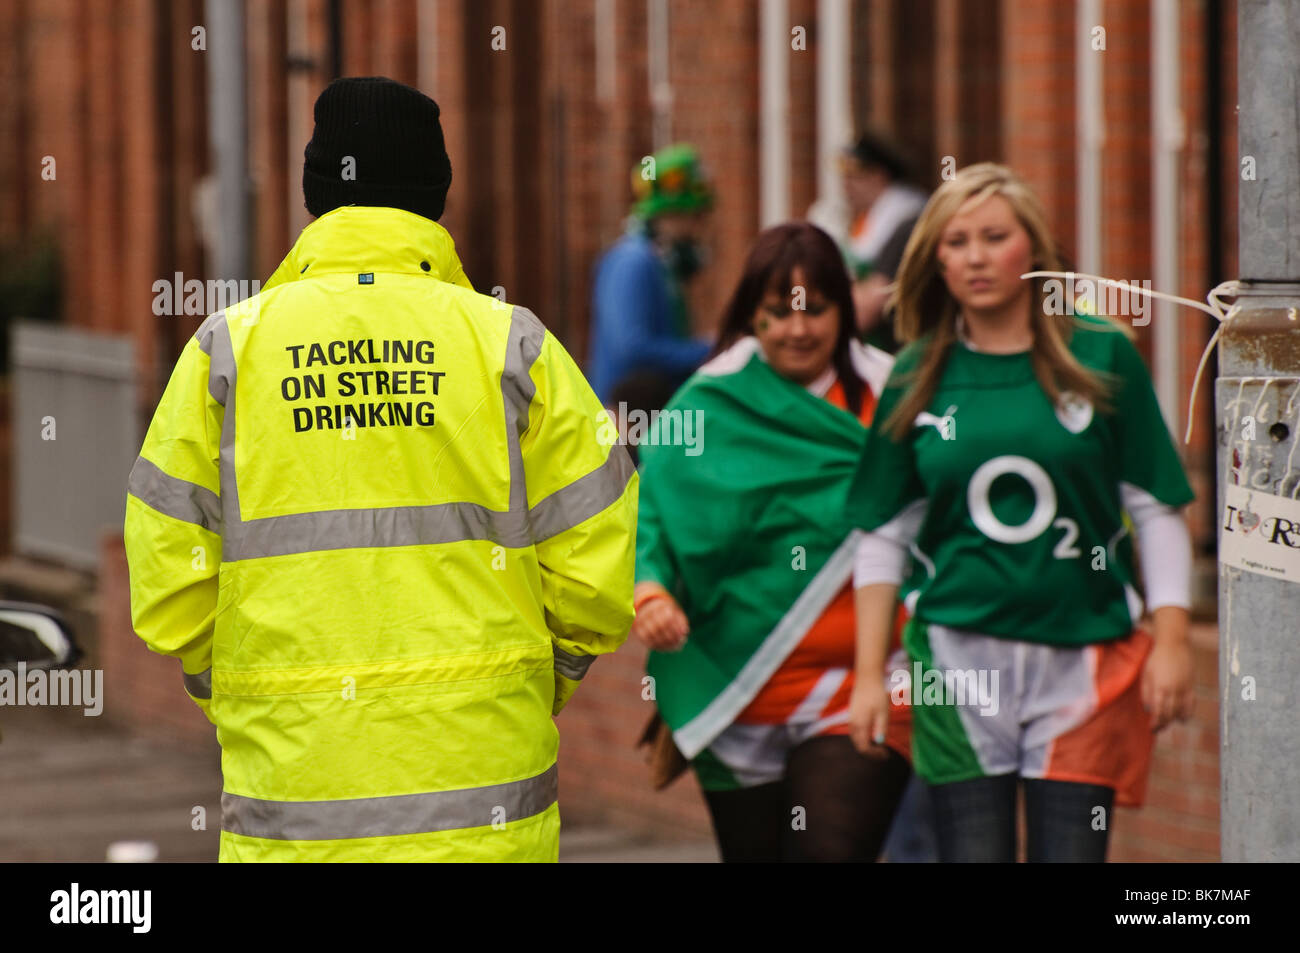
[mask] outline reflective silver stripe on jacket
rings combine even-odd
[[[218,494],[204,487],[169,475],[144,457],[138,457],[133,466],[128,481],[128,491],[155,510],[173,518],[200,526],[214,533],[221,533],[221,506]]]
[[[501,381],[510,475],[509,509],[505,512],[468,502],[399,507],[346,509],[241,520],[234,472],[236,369],[229,330],[223,311],[206,320],[197,333],[201,349],[210,356],[209,392],[225,409],[220,445],[221,507],[223,522],[223,561],[228,561],[338,549],[422,545],[484,539],[512,548],[523,548],[548,539],[596,515],[620,498],[635,470],[625,449],[613,445],[604,464],[529,509],[520,437],[526,429],[535,387],[529,372],[540,354],[547,330],[527,308],[512,308]]]
[[[212,675],[211,666],[202,672],[195,675],[191,675],[183,672],[183,680],[186,691],[195,698],[204,699],[212,699]]]
[[[622,447],[614,446],[604,464],[542,500],[529,510],[534,542],[541,542],[582,523],[603,511],[621,497],[635,469],[629,456]]]
[[[521,820],[539,814],[556,801],[558,790],[558,764],[538,775],[517,781],[474,788],[416,794],[319,801],[275,801],[222,793],[222,830],[233,834],[275,840],[326,840],[407,835],[479,827]]]
[[[517,307],[512,310],[501,379],[510,477],[509,505],[510,527],[516,530],[521,538],[529,537],[527,493],[521,439],[528,426],[530,406],[536,389],[530,375],[531,368],[539,356],[545,337],[545,328],[531,311]]]
[[[553,649],[555,671],[559,674],[576,681],[581,680],[585,675],[596,657],[592,655],[581,655],[567,652],[556,645]]]

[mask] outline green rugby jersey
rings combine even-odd
[[[1009,638],[1062,645],[1082,645],[1129,634],[1141,609],[1134,583],[1134,553],[1122,513],[1120,483],[1132,484],[1168,506],[1182,506],[1194,498],[1156,400],[1146,365],[1128,337],[1095,318],[1079,316],[1069,347],[1085,368],[1110,373],[1112,414],[1097,413],[1087,401],[1069,395],[1054,408],[1034,376],[1028,353],[986,354],[955,343],[932,402],[900,443],[873,426],[855,475],[847,506],[848,520],[866,530],[879,529],[919,502],[926,507],[904,588],[917,620]],[[902,376],[916,365],[925,342],[916,342],[901,353],[873,418],[882,425],[903,394]]]

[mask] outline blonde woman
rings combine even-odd
[[[850,705],[850,736],[862,752],[876,749],[889,721],[891,693],[906,694],[912,705],[914,768],[932,787],[941,861],[1012,861],[1016,858],[1015,805],[1018,785],[1025,790],[1029,860],[1103,861],[1114,804],[1138,805],[1143,799],[1154,731],[1191,714],[1191,659],[1187,642],[1191,547],[1179,509],[1194,498],[1157,405],[1147,370],[1125,331],[1106,319],[1082,316],[1041,280],[1021,280],[1022,273],[1061,267],[1039,200],[1009,168],[985,162],[967,168],[935,191],[909,240],[895,290],[899,334],[905,343],[886,388],[848,500],[850,521],[867,531],[855,567],[859,667],[880,672],[900,587],[912,615],[903,639],[912,661],[910,679],[883,688],[878,679],[857,679]],[[1151,622],[1144,627],[1126,510],[1135,529]]]

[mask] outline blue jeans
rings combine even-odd
[[[1026,850],[1028,862],[1105,862],[1115,790],[1104,786],[1038,779],[1024,779],[1027,835]],[[1005,774],[930,787],[938,836],[939,857],[942,862],[1016,862],[1016,806],[1017,774]]]
[[[928,785],[918,776],[912,775],[889,832],[884,849],[884,858],[892,863],[932,863],[938,860],[937,836],[933,805]]]

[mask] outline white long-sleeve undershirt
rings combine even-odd
[[[1145,490],[1131,484],[1120,482],[1122,505],[1132,518],[1136,531],[1139,555],[1146,592],[1146,602],[1148,611],[1165,606],[1173,606],[1191,609],[1192,544],[1185,522],[1179,510],[1162,503]]]

